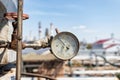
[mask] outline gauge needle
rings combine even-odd
[[[59,38],[58,38],[63,45],[67,48],[68,51],[69,47],[65,45],[65,43]]]

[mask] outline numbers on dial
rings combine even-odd
[[[53,52],[55,56],[59,58],[64,60],[69,59],[70,59],[76,55],[78,51],[79,47],[79,42],[77,38],[72,34],[68,32],[63,32],[54,37],[54,39],[52,41],[51,47]]]

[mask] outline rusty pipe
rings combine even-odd
[[[23,0],[18,0],[18,11],[17,9],[18,16],[17,14],[18,19],[16,20],[18,20],[17,29],[17,57],[16,61],[17,59],[16,64],[16,80],[21,80],[21,65],[22,61],[21,63],[22,59],[22,23],[23,25],[22,21],[23,9]]]

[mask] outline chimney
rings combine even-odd
[[[41,39],[41,31],[42,33],[41,28],[41,22],[39,22],[38,25],[38,38]]]

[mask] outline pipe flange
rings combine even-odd
[[[10,12],[12,13],[5,13],[4,16],[6,19],[11,20],[17,20],[18,18],[18,14],[14,12]],[[22,17],[23,20],[25,20],[29,18],[30,17],[26,14],[23,14]]]

